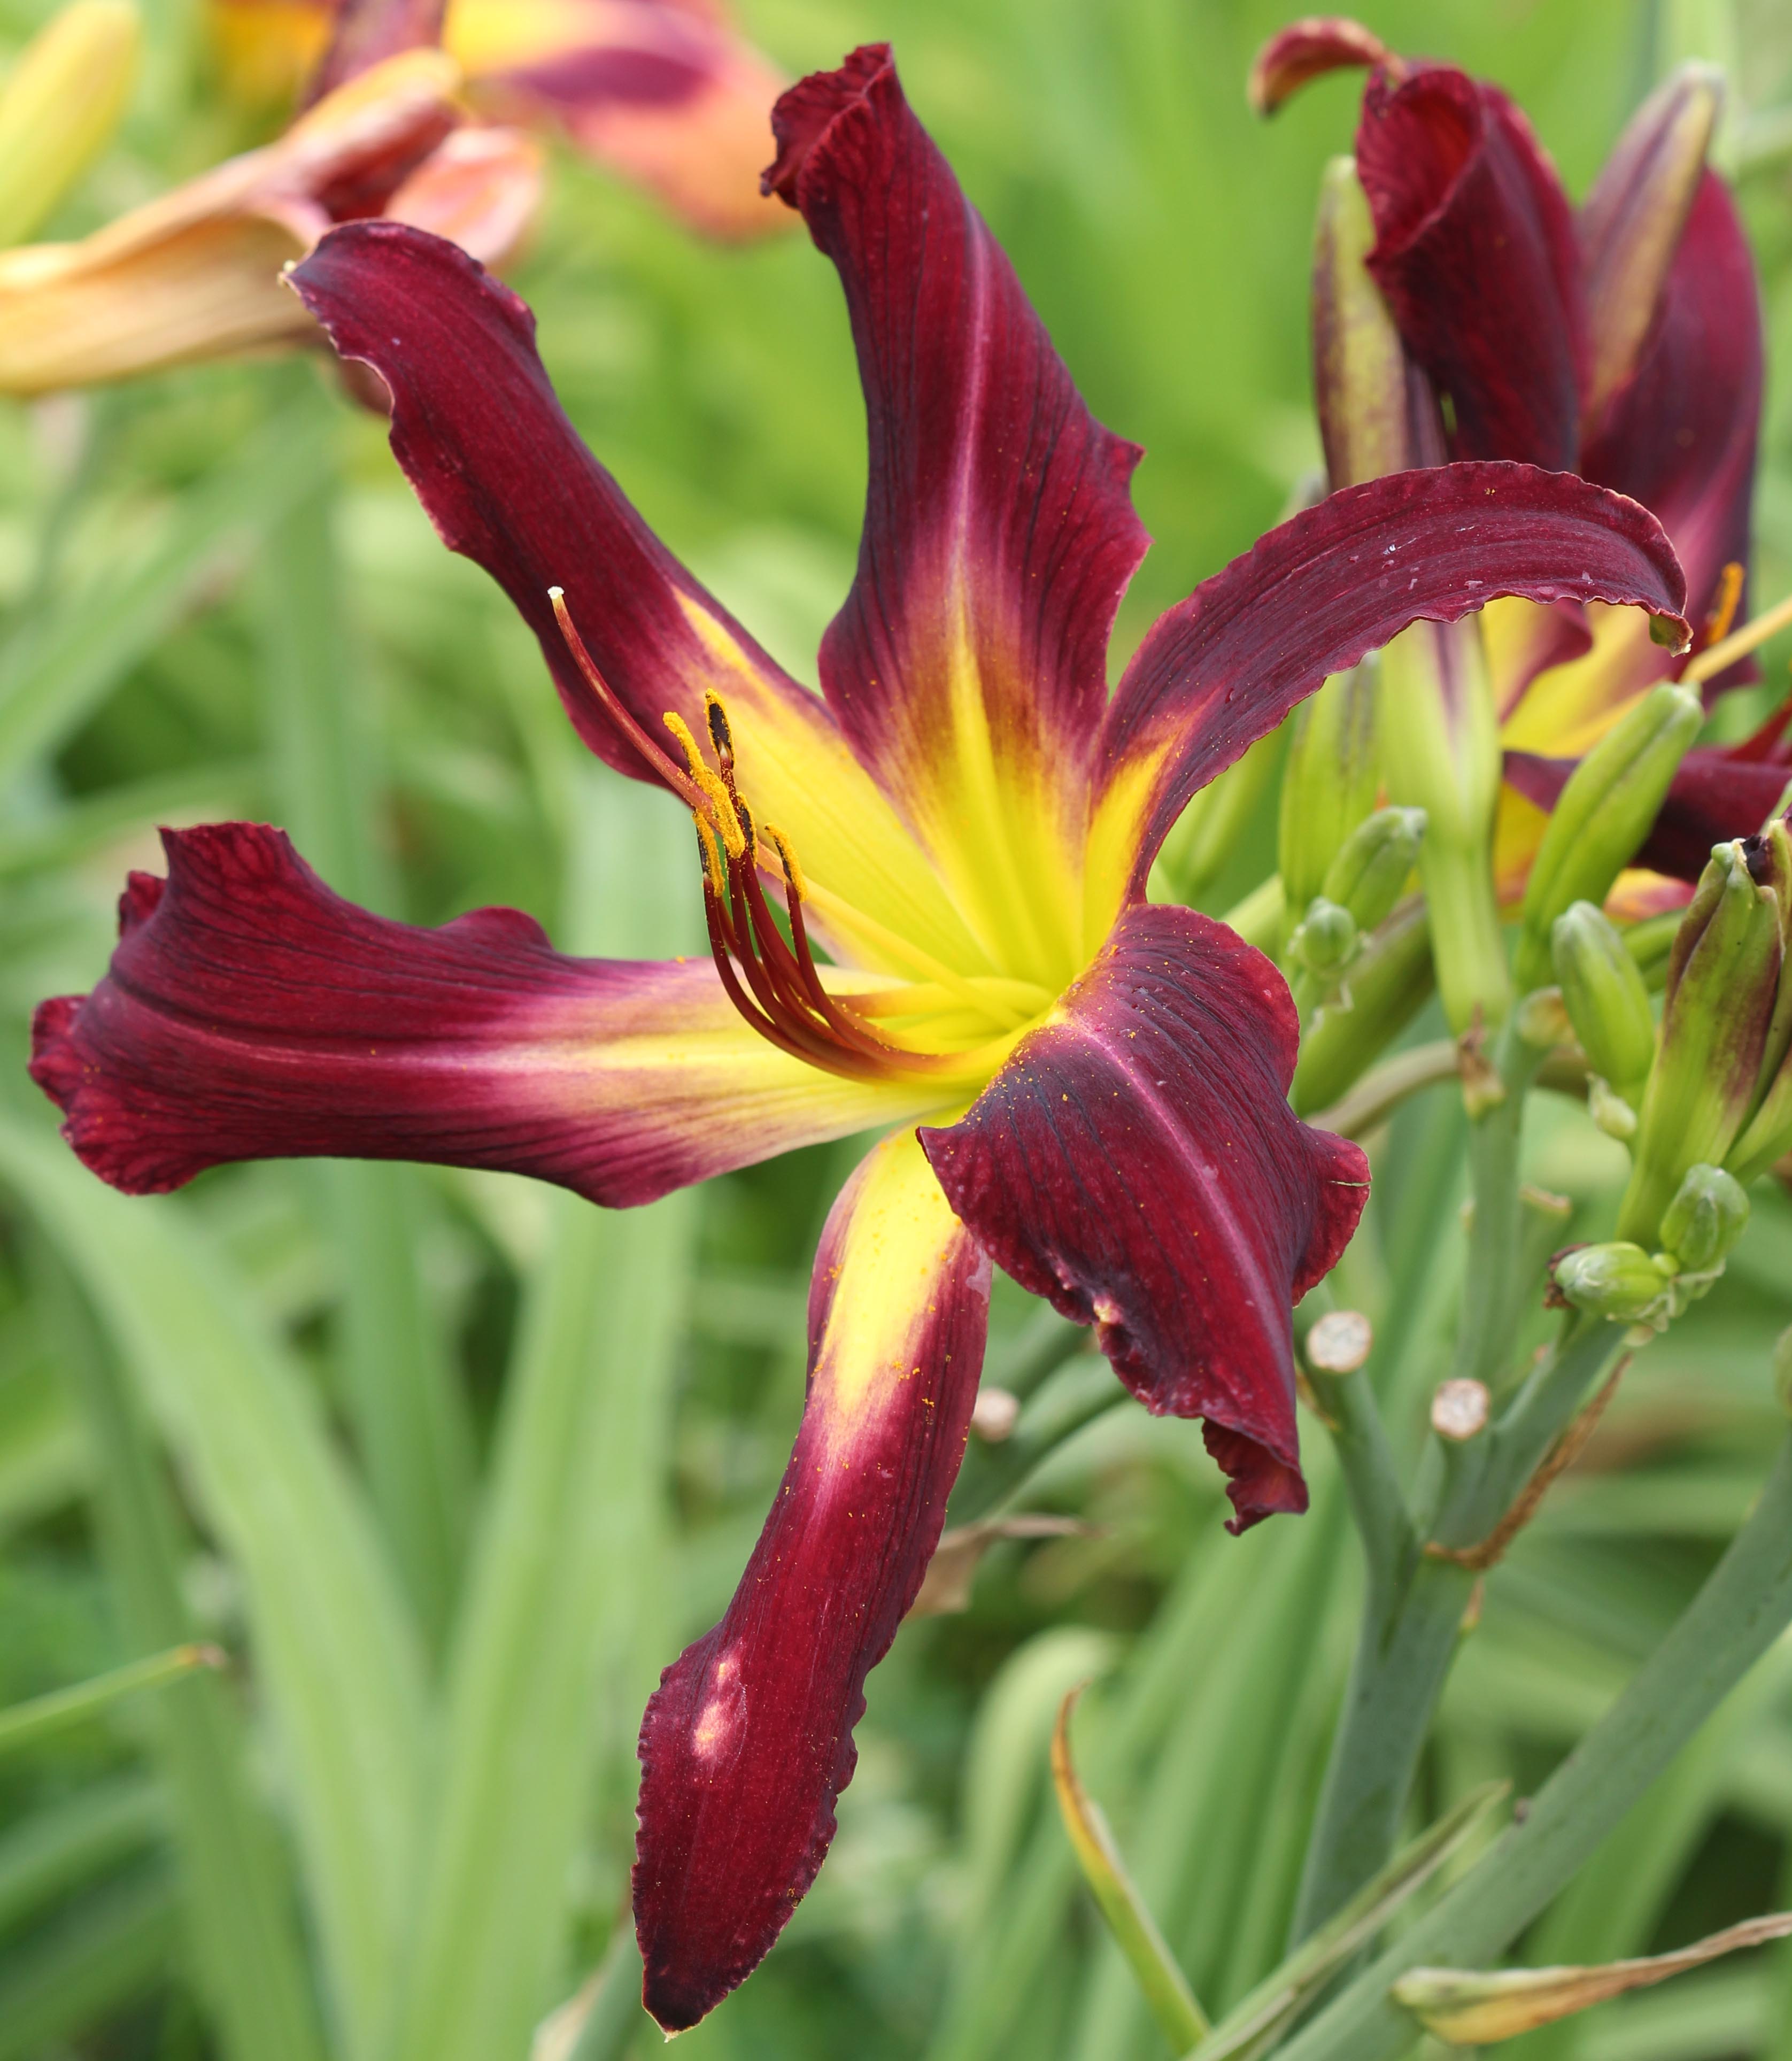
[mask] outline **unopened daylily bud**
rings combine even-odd
[[[1364,262],[1377,239],[1375,226],[1352,158],[1333,159],[1323,176],[1315,235],[1311,301],[1315,395],[1330,486],[1335,489],[1441,460],[1443,454],[1429,386],[1412,366],[1388,306]]]
[[[1627,1143],[1635,1134],[1638,1123],[1638,1111],[1633,1103],[1615,1091],[1602,1077],[1593,1074],[1588,1079],[1588,1111],[1594,1123],[1602,1132],[1620,1142]]]
[[[1303,1036],[1290,1098],[1297,1111],[1305,1115],[1326,1107],[1346,1092],[1412,1018],[1430,995],[1432,986],[1430,946],[1422,902],[1415,896],[1394,913],[1365,946],[1349,970],[1352,1008],[1324,1008]]]
[[[1390,807],[1379,810],[1359,823],[1336,854],[1325,875],[1322,891],[1327,899],[1347,909],[1361,931],[1373,930],[1389,915],[1406,889],[1420,850],[1426,823],[1422,808]]]
[[[1746,1226],[1750,1208],[1746,1191],[1734,1177],[1714,1165],[1701,1164],[1690,1167],[1662,1219],[1659,1235],[1663,1249],[1686,1273],[1706,1273],[1719,1267]]]
[[[1647,1251],[1632,1242],[1614,1242],[1575,1247],[1557,1259],[1552,1271],[1553,1286],[1569,1304],[1590,1314],[1625,1322],[1652,1321],[1664,1309],[1670,1279]]]
[[[20,242],[34,230],[110,138],[127,104],[136,76],[142,38],[138,10],[127,0],[78,0],[58,14],[26,47],[0,89],[0,247]]]
[[[1335,980],[1348,968],[1358,951],[1360,942],[1358,926],[1350,911],[1322,896],[1314,898],[1290,941],[1289,954],[1294,963],[1322,982]]]
[[[1660,1044],[1643,1100],[1633,1173],[1620,1213],[1620,1235],[1655,1243],[1661,1218],[1690,1167],[1700,1163],[1723,1164],[1754,1099],[1783,960],[1782,912],[1774,885],[1757,879],[1750,860],[1771,873],[1762,839],[1718,844],[1688,906],[1671,955]]]
[[[1279,816],[1278,864],[1292,920],[1321,892],[1349,906],[1349,898],[1326,886],[1329,870],[1353,833],[1374,807],[1379,779],[1374,735],[1375,688],[1373,662],[1329,678],[1295,713],[1283,774]],[[1358,916],[1362,928],[1374,927]]]
[[[1591,1071],[1634,1108],[1638,1104],[1654,1054],[1654,1024],[1643,978],[1616,927],[1591,901],[1579,901],[1556,918],[1552,927],[1552,958],[1563,1002]]]
[[[1686,688],[1662,682],[1646,694],[1585,755],[1567,782],[1548,820],[1526,886],[1515,974],[1521,990],[1550,978],[1552,925],[1577,900],[1602,904],[1619,874],[1643,843],[1681,761],[1698,732],[1703,717],[1699,696]]]
[[[1581,211],[1578,226],[1587,286],[1589,376],[1585,410],[1591,421],[1630,378],[1658,314],[1662,295],[1702,178],[1723,96],[1722,74],[1710,64],[1684,64],[1646,100],[1627,126]]]
[[[1450,1028],[1460,1034],[1478,1019],[1490,1025],[1503,1019],[1510,1005],[1510,986],[1493,881],[1490,843],[1502,763],[1497,714],[1478,623],[1472,619],[1452,625],[1417,622],[1395,638],[1382,654],[1378,716],[1384,779],[1390,802],[1425,810],[1427,826],[1418,863],[1426,896],[1439,990]]]

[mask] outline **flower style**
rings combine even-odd
[[[1694,645],[1676,656],[1652,642],[1637,612],[1498,601],[1482,617],[1502,741],[1509,752],[1573,757],[1585,750],[1657,679],[1682,675],[1699,652],[1724,638],[1743,604],[1762,375],[1761,321],[1753,263],[1730,192],[1705,162],[1722,95],[1715,74],[1690,66],[1662,86],[1634,117],[1578,212],[1522,112],[1497,88],[1446,65],[1401,58],[1357,22],[1328,17],[1297,22],[1264,46],[1250,77],[1253,105],[1270,113],[1307,80],[1341,66],[1367,66],[1354,159],[1376,234],[1366,261],[1413,364],[1449,411],[1432,450],[1409,458],[1506,458],[1578,473],[1642,501],[1662,520],[1685,570]],[[1542,830],[1538,779],[1522,778],[1503,793],[1495,858],[1502,901],[1518,900]],[[1350,437],[1333,394],[1322,320],[1317,382],[1333,484],[1353,476]],[[1708,692],[1753,677],[1745,660],[1708,680]],[[1723,834],[1758,829],[1759,816]]]
[[[776,231],[787,218],[759,189],[766,114],[787,80],[734,30],[718,0],[449,0],[442,27],[442,46],[461,66],[474,103],[488,118],[563,134],[584,154],[637,181],[698,230],[726,239]],[[345,8],[345,0],[212,0],[212,15],[227,75],[247,97],[266,101],[293,91],[312,70]]]
[[[578,734],[613,767],[670,789],[694,818],[713,958],[651,965],[564,958],[525,915],[486,909],[430,931],[375,918],[332,895],[275,830],[238,824],[167,835],[168,878],[132,876],[112,968],[91,994],[43,1005],[32,1066],[86,1164],[126,1191],[166,1190],[220,1161],[307,1153],[398,1157],[525,1171],[618,1207],[805,1143],[885,1127],[833,1208],[814,1266],[806,1403],[788,1472],[727,1615],[668,1669],[644,1719],[636,1904],[649,2008],[669,2031],[692,2024],[758,1963],[812,1879],[830,1842],[868,1670],[887,1648],[938,1540],[980,1374],[992,1262],[1095,1333],[1122,1380],[1151,1411],[1200,1418],[1235,1507],[1234,1529],[1302,1507],[1289,1309],[1335,1262],[1362,1209],[1368,1170],[1357,1147],[1297,1122],[1286,1102],[1298,1026],[1281,975],[1223,925],[1144,899],[1151,858],[1188,799],[1319,683],[1416,618],[1454,618],[1491,591],[1642,606],[1682,632],[1680,575],[1654,518],[1604,489],[1508,463],[1442,467],[1350,488],[1271,534],[1156,623],[1109,699],[1104,660],[1115,607],[1147,542],[1129,500],[1137,451],[1090,418],[1003,255],[906,104],[886,49],[867,47],[782,97],[768,188],[800,213],[846,290],[871,442],[866,524],[855,585],[822,643],[819,697],[793,682],[647,530],[559,410],[522,304],[448,243],[385,222],[335,230],[292,278],[343,357],[370,365],[390,392],[393,450],[446,542],[486,567],[531,625]]]

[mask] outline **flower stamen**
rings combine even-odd
[[[1714,677],[1792,622],[1792,596],[1789,596],[1747,623],[1698,652],[1684,670],[1683,680],[1696,685]]]

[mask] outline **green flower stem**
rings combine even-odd
[[[1394,1607],[1413,1565],[1416,1540],[1398,1468],[1372,1385],[1363,1371],[1339,1376],[1311,1370],[1308,1379],[1330,1420],[1330,1427],[1352,1513],[1364,1551],[1370,1590],[1366,1615],[1386,1615]]]
[[[1482,1021],[1493,1025],[1504,1021],[1512,1004],[1511,985],[1486,841],[1458,847],[1441,834],[1428,835],[1420,854],[1419,870],[1429,909],[1430,938],[1438,987],[1446,1018],[1454,1030],[1466,1030],[1478,1013]]]
[[[1386,1863],[1394,1847],[1411,1782],[1452,1659],[1476,1575],[1458,1563],[1422,1555],[1376,1414],[1373,1431],[1366,1424],[1374,1403],[1366,1382],[1349,1425],[1341,1418],[1339,1449],[1370,1573],[1362,1626],[1302,1878],[1291,1937],[1298,1943],[1332,1915]],[[1518,1152],[1524,1096],[1542,1058],[1508,1026],[1499,1035],[1494,1062],[1503,1098],[1485,1107],[1471,1127],[1472,1247],[1453,1374],[1494,1383],[1509,1361],[1524,1303],[1519,1272],[1524,1247],[1518,1196]],[[1472,1544],[1490,1531],[1529,1475],[1527,1439],[1514,1435],[1502,1449],[1491,1435],[1458,1455],[1446,1480],[1434,1447],[1426,1475],[1448,1494],[1447,1508],[1494,1507]],[[1326,1386],[1325,1400],[1337,1394],[1339,1409],[1355,1376]],[[1474,1497],[1466,1498],[1458,1479],[1466,1468],[1473,1478]]]
[[[1452,1659],[1475,1575],[1454,1563],[1422,1558],[1414,1547],[1392,1598],[1378,1595],[1372,1580],[1290,1936],[1296,1944],[1309,1937],[1384,1865],[1396,1842],[1413,1773]]]
[[[1482,1111],[1471,1124],[1469,1152],[1473,1215],[1469,1228],[1470,1259],[1465,1276],[1462,1317],[1451,1371],[1453,1378],[1479,1379],[1496,1389],[1510,1363],[1526,1307],[1525,1283],[1518,1278],[1524,1245],[1519,1198],[1518,1161],[1524,1103],[1544,1055],[1521,1039],[1510,1023],[1500,1033],[1492,1059],[1504,1099]]]
[[[1281,2061],[1393,2061],[1415,2043],[1414,2023],[1390,1997],[1390,1985],[1407,1969],[1420,1965],[1488,1966],[1569,1881],[1646,1789],[1792,1621],[1792,1440],[1782,1449],[1756,1507],[1703,1587],[1623,1694],[1551,1776],[1523,1815],[1434,1909],[1280,2051]]]

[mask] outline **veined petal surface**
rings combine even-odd
[[[1697,623],[1708,614],[1726,564],[1748,565],[1750,512],[1763,380],[1762,320],[1752,257],[1734,202],[1718,175],[1707,170],[1701,179],[1634,374],[1614,396],[1586,444],[1581,470],[1652,508],[1669,534],[1686,572],[1690,614]],[[1751,666],[1732,668],[1706,686],[1706,694],[1755,675]],[[1736,621],[1746,615],[1746,586],[1737,602]]]
[[[1148,539],[1131,506],[1128,482],[1140,452],[1094,422],[1003,253],[906,102],[886,46],[859,49],[838,70],[806,78],[780,101],[774,123],[780,148],[767,184],[801,210],[818,246],[838,266],[846,294],[866,402],[870,467],[858,578],[822,646],[823,687],[844,730],[939,865],[973,930],[1007,970],[1057,986],[1086,955],[1062,911],[1075,908],[1090,751],[1106,700],[1106,654],[1114,614]]]
[[[1394,474],[1341,490],[1273,531],[1158,621],[1129,666],[1109,710],[1100,747],[1106,784],[1095,814],[1090,892],[1110,895],[1109,912],[1142,887],[1153,856],[1187,801],[1331,673],[1348,668],[1414,620],[1454,621],[1505,594],[1544,602],[1614,601],[1644,606],[1683,638],[1683,583],[1661,525],[1638,504],[1575,478],[1512,464],[1455,465]]]
[[[802,1428],[766,1525],[724,1619],[667,1670],[644,1718],[634,1907],[645,1969],[644,2003],[669,2034],[693,2025],[759,1963],[814,1878],[834,1832],[834,1799],[852,1776],[866,1675],[887,1649],[936,1547],[966,1437],[986,1336],[990,1263],[951,1213],[910,1129],[878,1147],[842,1193],[823,1231],[810,1302],[810,1374]]]
[[[1586,344],[1579,255],[1569,202],[1524,115],[1501,92],[1448,66],[1425,66],[1399,84],[1378,70],[1366,87],[1356,142],[1357,167],[1377,226],[1377,243],[1367,260],[1410,350],[1454,410],[1451,454],[1463,458],[1505,458],[1569,470],[1578,453]]]
[[[1238,1531],[1275,1511],[1304,1510],[1307,1496],[1298,1462],[1290,1315],[1293,1304],[1332,1267],[1354,1231],[1368,1194],[1368,1163],[1358,1146],[1300,1123],[1286,1101],[1298,1047],[1298,1017],[1274,964],[1225,926],[1183,908],[1139,904],[1125,911],[1100,956],[958,1123],[918,1134],[951,1206],[998,1265],[1066,1315],[1089,1324],[1126,1385],[1154,1413],[1204,1417],[1207,1445],[1229,1476]]]
[[[162,1191],[218,1163],[249,1159],[318,1155],[396,1159],[529,1173],[608,1205],[637,1204],[710,1175],[913,1113],[915,1090],[840,1080],[790,1059],[758,1038],[737,1015],[707,959],[658,963],[571,959],[555,953],[534,920],[511,909],[481,909],[432,930],[377,918],[334,894],[298,857],[282,831],[231,823],[165,834],[169,876],[134,874],[121,906],[122,936],[108,974],[90,995],[45,1002],[34,1026],[33,1077],[65,1112],[64,1135],[89,1167],[126,1192]]]
[[[535,349],[533,317],[523,302],[452,245],[399,224],[354,224],[328,235],[290,278],[342,356],[371,365],[391,394],[392,449],[445,543],[482,565],[501,585],[537,635],[570,716],[582,739],[611,766],[636,778],[655,778],[569,656],[547,597],[550,586],[563,587],[571,617],[612,692],[648,736],[666,746],[662,714],[674,710],[702,738],[706,688],[722,697],[733,723],[741,789],[757,814],[790,837],[810,876],[958,969],[986,970],[918,847],[853,754],[824,704],[790,678],[654,536],[565,417]],[[884,965],[870,940],[851,938],[855,958]]]

